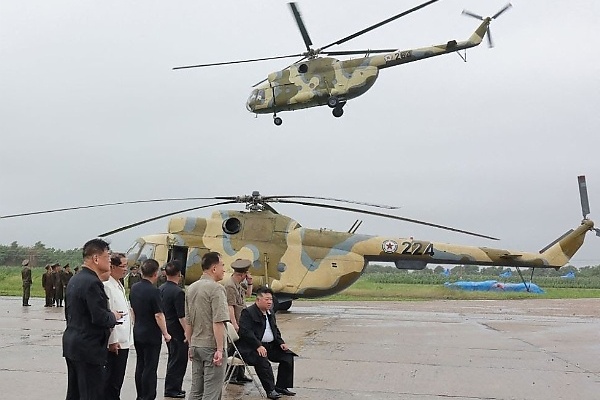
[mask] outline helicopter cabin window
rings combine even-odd
[[[298,66],[298,71],[301,73],[306,73],[308,70],[308,65],[304,63]]]
[[[232,217],[224,221],[222,227],[223,227],[223,231],[228,234],[235,234],[241,231],[241,222],[238,218]]]

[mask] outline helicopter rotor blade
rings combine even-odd
[[[439,1],[440,0],[431,0],[417,6],[396,15],[353,34],[338,40],[325,46],[320,48],[320,50],[324,50],[332,46],[341,44],[353,39],[370,31],[380,27],[399,18],[400,18]]]
[[[484,20],[484,17],[483,17],[479,15],[466,10],[463,10],[462,13],[462,15],[466,15],[480,20]]]
[[[308,199],[325,200],[362,205],[372,207],[388,209],[399,209],[400,207],[363,202],[351,200],[342,199],[326,197],[314,196],[303,196],[287,195],[282,196],[267,196],[263,197],[264,200],[270,202],[279,202],[279,199]]]
[[[228,200],[230,201],[219,202],[207,205],[198,206],[164,214],[133,223],[110,231],[100,234],[99,237],[105,237],[134,227],[163,218],[174,215],[182,213],[210,207],[228,204],[237,203],[237,200]]]
[[[310,38],[298,8],[295,2],[290,2],[289,5],[294,16],[296,22],[306,46],[307,51],[311,51],[312,42]]]
[[[512,7],[512,5],[513,4],[509,3],[508,4],[495,14],[491,17],[491,19],[495,19],[497,18],[506,11]]]
[[[587,188],[586,179],[584,175],[578,177],[578,182],[580,198],[583,217],[585,220],[590,213],[590,209]]]
[[[290,55],[278,56],[261,58],[241,60],[237,60],[224,62],[211,63],[194,65],[174,67],[173,70],[174,70],[205,67],[226,65],[235,64],[247,63],[263,61],[269,60],[282,59],[286,58],[299,57],[303,56],[303,54],[292,54]]]
[[[491,34],[491,30],[488,24],[487,30],[487,34],[488,46],[489,48],[493,48],[494,47]]]
[[[208,200],[233,200],[237,198],[230,196],[219,196],[217,197],[197,197],[175,198],[154,199],[127,201],[117,202],[80,206],[68,207],[53,209],[21,213],[12,214],[0,216],[0,219],[6,219],[27,216],[46,214],[84,209],[89,209],[123,205],[136,204],[183,201]]]
[[[305,54],[303,57],[291,64],[287,66],[284,70],[295,64],[296,64],[302,61],[308,57]],[[267,81],[268,78],[265,78],[251,86],[254,87],[255,87],[264,82]]]
[[[356,50],[338,51],[322,52],[322,54],[333,56],[344,55],[365,54],[388,53],[394,52],[398,50],[399,49],[369,49],[365,50]]]
[[[280,200],[281,203],[287,203],[311,206],[346,211],[356,212],[366,214],[404,221],[422,225],[429,226],[441,229],[465,234],[478,237],[494,240],[500,240],[497,238],[472,232],[458,229],[441,225],[418,220],[393,215],[347,207],[299,201],[289,200]]]

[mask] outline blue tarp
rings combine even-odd
[[[470,281],[458,281],[453,283],[447,282],[444,285],[448,288],[469,291],[499,291],[522,292],[527,292],[527,289],[524,283],[504,283],[493,280],[476,282]],[[544,293],[544,291],[535,284],[531,283],[526,284],[530,293]]]
[[[510,270],[506,270],[508,271],[502,272],[500,275],[499,273],[499,277],[506,278],[510,278],[512,276],[512,272]]]

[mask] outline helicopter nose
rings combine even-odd
[[[254,111],[254,109],[256,105],[256,97],[255,95],[251,95],[248,99],[246,103],[246,107],[248,111]]]

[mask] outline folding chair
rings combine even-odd
[[[263,399],[267,397],[261,386],[257,383],[257,379],[250,368],[243,359],[235,343],[239,338],[239,337],[232,324],[228,322],[225,323],[227,340],[230,343],[234,350],[233,354],[227,357],[227,364],[223,389],[224,390],[226,389],[232,377],[236,367],[244,367],[244,371],[250,375],[254,384]]]

